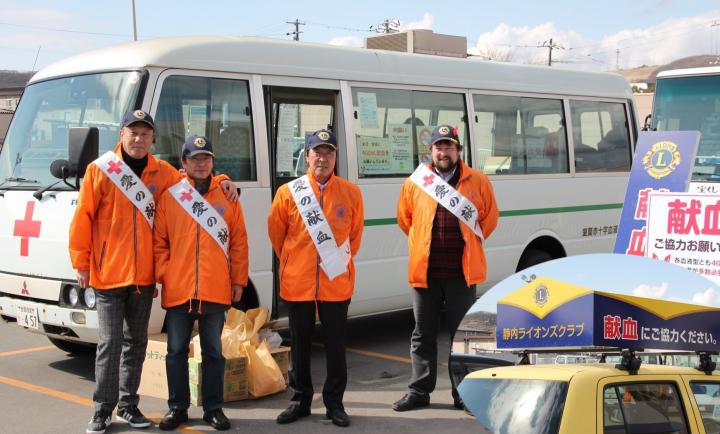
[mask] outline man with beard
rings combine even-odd
[[[415,325],[411,340],[412,373],[407,393],[392,406],[395,411],[406,411],[430,405],[429,395],[435,388],[437,376],[437,330],[441,309],[445,309],[451,340],[465,314],[474,302],[476,295],[475,285],[486,279],[486,261],[483,249],[484,240],[492,233],[498,222],[499,212],[490,181],[484,174],[466,165],[460,158],[461,147],[457,128],[442,124],[432,132],[431,143],[432,164],[421,164],[403,185],[397,205],[398,226],[408,235],[409,263],[408,267],[409,281],[413,289],[413,306]],[[452,392],[455,408],[462,409],[463,405],[454,386]]]

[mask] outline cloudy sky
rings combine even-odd
[[[542,2],[509,0],[501,2],[465,2],[450,0],[439,2],[401,0],[392,2],[372,0],[362,1],[277,1],[257,2],[222,0],[135,0],[138,38],[145,39],[167,36],[212,34],[251,35],[288,39],[293,27],[285,22],[297,19],[306,24],[300,27],[302,41],[358,46],[386,19],[397,20],[401,29],[420,28],[467,37],[469,52],[478,56],[507,61],[543,64],[547,62],[550,39],[557,48],[553,50],[554,67],[601,71],[665,63],[686,56],[700,54],[720,54],[720,4],[716,1],[651,0],[586,2],[564,0]],[[55,61],[81,51],[133,40],[132,0],[79,0],[65,1],[41,0],[0,0],[0,69],[28,70],[41,68]]]

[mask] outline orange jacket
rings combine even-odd
[[[228,259],[218,244],[187,212],[167,190],[160,199],[155,223],[154,240],[155,274],[157,282],[162,283],[162,307],[167,308],[180,305],[192,299],[230,305],[231,301],[231,283],[246,287],[248,282],[248,250],[247,237],[242,208],[239,201],[231,202],[226,198],[220,186],[220,182],[227,178],[214,176],[208,191],[203,197],[219,212],[227,224],[229,232]]]
[[[277,190],[268,217],[268,231],[273,248],[280,261],[280,297],[287,301],[341,301],[350,299],[353,293],[355,276],[354,259],[350,260],[347,271],[330,281],[319,265],[320,261],[318,253],[301,217],[289,188],[289,184],[285,184]],[[360,247],[364,223],[362,195],[358,187],[345,179],[332,175],[321,194],[313,174],[308,170],[308,175],[315,195],[328,221],[337,245],[342,245],[349,237],[352,257],[356,255]]]
[[[397,220],[400,227],[408,236],[408,248],[409,254],[408,273],[410,285],[416,288],[426,288],[432,229],[438,203],[418,187],[408,177],[401,190],[397,207]],[[497,225],[499,217],[499,212],[490,181],[484,174],[467,166],[464,162],[460,161],[458,167],[461,175],[455,189],[472,202],[478,210],[478,218],[484,237],[488,238]],[[463,274],[468,285],[482,283],[486,278],[486,260],[481,240],[466,224],[460,223],[461,232],[465,243],[462,259]]]
[[[143,216],[96,164],[90,164],[87,169],[80,191],[77,205],[69,233],[69,250],[73,268],[77,270],[90,270],[90,286],[96,289],[108,289],[132,285],[149,285],[155,283],[152,252],[152,230]],[[153,194],[156,204],[162,193],[169,187],[181,179],[180,173],[167,162],[159,160],[148,153],[148,163],[141,176],[141,180]],[[115,149],[115,153],[122,158],[120,142]]]

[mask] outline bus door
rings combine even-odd
[[[338,90],[328,89],[298,88],[281,86],[264,86],[264,94],[268,137],[272,198],[281,186],[305,174],[307,169],[304,153],[306,138],[315,131],[322,128],[331,130],[337,134],[336,126],[338,98]],[[287,308],[279,296],[279,267],[278,258],[273,255],[273,295],[272,318],[287,317]]]

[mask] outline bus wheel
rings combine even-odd
[[[520,260],[516,271],[520,271],[535,265],[555,259],[552,255],[547,252],[543,250],[529,249],[524,252]]]
[[[66,340],[48,337],[49,341],[59,349],[62,351],[78,356],[95,354],[96,350],[96,346],[91,344],[78,343]]]

